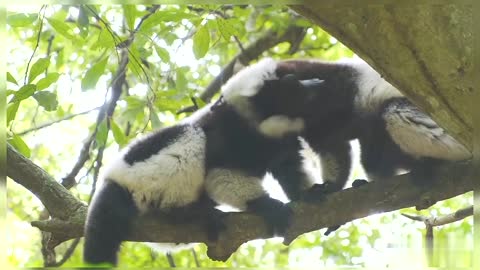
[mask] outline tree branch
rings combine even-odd
[[[434,240],[433,227],[440,226],[458,221],[467,217],[473,215],[473,206],[470,206],[459,210],[455,212],[444,216],[436,217],[416,216],[402,213],[402,215],[408,218],[417,221],[423,221],[426,227],[425,242],[425,247],[427,258],[431,266],[433,260]]]
[[[63,186],[54,179],[46,172],[41,168],[15,150],[10,144],[7,144],[7,159],[8,163],[6,175],[30,191],[38,198],[39,198],[52,216],[65,220],[70,220],[73,211],[76,211],[82,207],[86,209],[86,205],[75,197]]]
[[[473,190],[473,179],[472,166],[470,162],[460,162],[438,168],[435,175],[440,175],[431,189],[426,191],[421,189],[411,182],[408,175],[403,175],[377,182],[367,184],[357,188],[351,188],[329,195],[322,201],[318,203],[294,202],[290,203],[294,213],[292,223],[285,236],[285,243],[289,243],[301,234],[323,228],[341,224],[376,213],[387,212],[413,206],[428,207],[433,202],[444,200]],[[267,226],[261,217],[248,213],[228,213],[225,218],[226,230],[221,234],[217,243],[208,242],[206,234],[200,222],[185,224],[173,224],[164,217],[159,215],[144,216],[135,221],[133,232],[128,237],[128,241],[153,242],[168,242],[181,243],[204,242],[208,245],[208,255],[214,259],[226,260],[240,245],[250,240],[261,238],[269,238]],[[33,221],[32,225],[44,231],[51,232],[53,240],[50,244],[54,246],[64,241],[82,236],[86,210],[86,206],[70,194],[68,190],[52,179],[47,173],[20,154],[8,145],[7,157],[9,162],[7,170],[8,176],[31,191],[43,202],[54,218],[50,220],[40,221]]]
[[[321,1],[308,0],[299,5],[292,5],[291,8],[303,16],[311,20],[344,44],[370,64],[391,83],[407,96],[412,102],[428,114],[451,135],[472,150],[473,146],[473,129],[475,122],[469,104],[478,88],[474,81],[476,75],[473,63],[472,48],[474,43],[472,26],[474,14],[470,5],[457,2],[446,5],[405,6],[401,5],[383,5],[361,6],[354,10],[348,5],[327,5]]]
[[[266,34],[244,49],[244,51],[232,59],[206,89],[201,93],[200,98],[205,102],[209,102],[211,98],[233,74],[233,68],[236,62],[238,61],[245,66],[249,64],[249,62],[257,58],[265,51],[282,42],[287,42],[295,43],[299,38],[299,36],[304,36],[304,28],[294,25],[290,25],[283,34],[273,31],[267,31]]]
[[[428,225],[433,227],[440,226],[455,222],[461,220],[465,218],[473,215],[473,206],[468,206],[470,207],[463,208],[454,212],[450,214],[438,217],[434,217],[418,216],[402,213],[402,215],[410,219],[417,221],[421,221]]]
[[[305,32],[303,27],[296,26],[292,24],[287,28],[283,34],[270,30],[268,31],[261,37],[242,51],[229,62],[199,96],[207,104],[213,96],[219,91],[222,85],[232,77],[235,72],[234,68],[237,62],[245,66],[249,64],[252,60],[256,59],[264,52],[278,44],[284,42],[289,42],[292,44],[298,43],[299,40],[303,39]],[[176,113],[189,112],[196,110],[195,109],[194,105],[180,110]]]

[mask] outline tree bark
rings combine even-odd
[[[294,10],[313,21],[351,49],[376,69],[390,82],[427,113],[451,134],[471,150],[473,146],[473,120],[472,113],[474,94],[479,92],[478,85],[474,87],[473,52],[473,5],[465,1],[449,4],[380,5],[376,4],[368,5],[340,4],[322,1],[306,0],[303,5],[291,6]]]
[[[446,165],[435,172],[436,177],[435,184],[428,190],[423,190],[409,180],[408,175],[403,175],[369,184],[356,188],[350,188],[330,195],[317,203],[295,202],[290,203],[294,213],[292,222],[285,235],[285,243],[289,243],[298,236],[304,233],[344,223],[376,213],[392,211],[412,206],[423,208],[429,207],[433,203],[465,193],[473,189],[473,179],[472,168],[469,162],[464,162]],[[135,221],[133,232],[126,238],[130,241],[188,243],[197,242],[205,242],[208,246],[208,254],[212,259],[225,260],[242,244],[253,239],[273,237],[268,232],[265,222],[259,217],[250,213],[229,213],[225,218],[226,230],[222,232],[218,241],[214,243],[208,241],[200,221],[182,225],[174,224],[160,215],[142,217]],[[52,239],[48,245],[53,247],[67,240],[83,236],[83,226],[85,221],[86,205],[74,197],[60,184],[44,171],[8,145],[7,157],[8,163],[7,176],[19,183],[36,195],[48,209],[52,216],[52,220],[33,221],[31,225],[52,233]]]

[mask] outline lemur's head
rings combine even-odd
[[[305,108],[309,106],[310,101],[314,99],[318,89],[324,81],[318,79],[300,80],[293,74],[279,75],[277,71],[277,62],[270,58],[266,58],[253,65],[247,67],[235,74],[225,85],[222,89],[222,95],[226,103],[234,107],[237,112],[255,125],[264,135],[277,138],[281,137],[287,134],[298,134],[302,132],[304,128],[304,121],[302,118],[305,112]]]

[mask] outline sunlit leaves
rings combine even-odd
[[[10,73],[11,72],[7,72],[7,81],[12,83],[16,85],[18,85],[17,81],[15,79]]]
[[[141,65],[142,65],[141,59],[142,61],[141,53],[138,48],[137,44],[132,44],[132,45],[129,50],[129,56],[128,54],[129,59],[128,64],[127,63],[129,69],[135,74],[140,77],[143,73]]]
[[[75,38],[73,32],[73,30],[69,25],[62,21],[52,18],[47,18],[47,20],[52,27],[53,28],[54,28],[56,32],[70,40],[74,40]]]
[[[48,67],[50,63],[50,60],[47,58],[40,58],[33,64],[30,70],[28,78],[28,83],[30,83],[39,75],[44,72]]]
[[[167,63],[170,62],[170,56],[169,52],[165,49],[157,45],[155,45],[155,49],[157,53],[157,54],[163,62]]]
[[[137,13],[137,10],[135,5],[123,5],[123,10],[125,18],[126,23],[128,27],[130,30],[134,30],[134,26]]]
[[[24,27],[31,26],[33,22],[37,21],[38,15],[36,14],[31,14],[17,13],[19,14],[14,14],[7,16],[7,24],[13,27]]]
[[[7,140],[17,151],[18,151],[23,155],[28,158],[30,157],[31,153],[31,151],[27,144],[25,143],[21,137],[15,134],[12,134],[14,135]]]
[[[176,71],[176,82],[175,80],[176,89],[179,91],[185,91],[187,88],[187,84],[188,82],[185,76],[185,68],[178,68]]]
[[[222,18],[218,18],[216,21],[218,30],[219,30],[222,36],[227,42],[230,41],[231,36],[236,35],[237,35],[237,32],[232,24],[232,21],[230,20],[226,20]]]
[[[179,22],[183,19],[193,20],[199,17],[194,14],[188,13],[178,10],[160,10],[162,11],[157,11],[152,15],[147,18],[142,24],[139,31],[147,33],[151,32],[153,28],[159,25],[162,25],[167,22]]]
[[[104,58],[92,66],[85,74],[84,78],[83,78],[81,83],[81,87],[83,91],[90,89],[95,88],[96,85],[101,75],[104,73],[108,58]]]
[[[77,24],[80,30],[81,35],[85,38],[88,34],[89,24],[89,15],[88,17],[89,11],[85,5],[79,5],[79,12],[77,20]]]
[[[125,134],[122,130],[113,119],[110,119],[111,131],[112,129],[113,136],[118,145],[122,147],[126,145],[128,143],[128,139]]]
[[[123,115],[127,121],[136,121],[138,116],[141,114],[143,115],[145,106],[146,106],[146,102],[143,100],[135,96],[129,96],[124,98],[124,99],[127,103],[127,108]]]
[[[204,26],[199,26],[196,32],[193,37],[193,51],[196,58],[199,59],[203,57],[207,52],[209,48],[210,42],[210,34],[208,29],[206,25],[202,25]]]
[[[108,135],[108,131],[107,122],[104,118],[104,121],[103,119],[99,125],[98,124],[95,140],[97,147],[102,147],[105,145]]]
[[[36,85],[37,85],[37,90],[41,90],[46,88],[50,86],[51,84],[56,82],[58,79],[60,75],[59,73],[55,72],[51,73],[48,73],[47,76],[46,76],[38,81]]]
[[[14,119],[18,110],[20,102],[14,102],[7,105],[7,125]]]
[[[46,111],[53,111],[57,109],[58,104],[57,95],[54,93],[47,91],[38,91],[40,92],[36,92],[33,96],[37,101],[39,105],[43,107]]]
[[[9,103],[18,102],[27,98],[33,95],[37,89],[35,84],[28,84],[23,86],[19,89],[19,90],[15,92],[14,97]]]
[[[97,42],[92,45],[91,49],[93,50],[101,48],[114,48],[115,46],[115,40],[111,32],[104,28],[100,31],[100,32],[98,36]]]
[[[162,124],[158,116],[152,108],[152,112],[150,114],[150,121],[152,128],[153,129],[155,130],[161,128],[162,126]]]

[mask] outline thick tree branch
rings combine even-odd
[[[474,122],[471,110],[475,92],[478,92],[478,86],[474,82],[475,75],[473,62],[473,23],[474,13],[471,5],[464,2],[436,5],[365,5],[354,8],[350,5],[337,5],[332,1],[322,1],[306,0],[302,5],[290,6],[297,12],[319,25],[369,63],[419,107],[427,113],[453,136],[469,148],[473,149],[473,130]]]
[[[73,212],[78,211],[81,207],[86,208],[86,205],[75,197],[64,187],[54,179],[46,172],[41,168],[15,150],[10,144],[7,144],[7,176],[27,189],[40,199],[49,212],[51,216],[65,220],[70,219]]]
[[[302,202],[291,203],[294,213],[294,217],[285,237],[285,242],[289,243],[299,235],[308,232],[344,223],[376,213],[392,211],[413,206],[428,207],[434,202],[444,200],[473,190],[473,182],[472,167],[469,162],[446,165],[436,171],[437,181],[428,191],[422,190],[410,181],[408,175],[404,175],[354,188],[347,189],[330,195],[320,202],[315,204]],[[49,210],[54,218],[47,221],[33,221],[32,225],[42,230],[51,232],[55,241],[51,241],[52,247],[64,241],[82,236],[86,210],[86,206],[72,195],[62,186],[51,178],[47,173],[17,152],[12,147],[8,145],[8,162],[7,175],[15,181],[21,184],[35,194]],[[221,234],[218,242],[212,243],[207,241],[207,237],[200,223],[193,223],[181,225],[171,223],[161,216],[145,216],[135,222],[133,233],[127,238],[131,241],[166,242],[186,243],[191,242],[205,242],[209,246],[208,254],[211,258],[225,260],[242,244],[250,240],[271,237],[263,220],[258,216],[248,213],[228,213],[225,218],[227,230]]]

